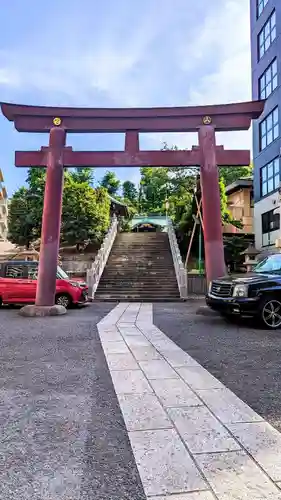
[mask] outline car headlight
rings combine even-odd
[[[79,287],[79,283],[78,283],[74,281],[70,281],[70,284],[74,287]]]
[[[240,285],[235,285],[233,291],[233,297],[247,297],[248,295],[248,286],[244,284],[238,284]]]
[[[210,281],[208,289],[208,293],[210,294],[211,293],[212,285],[212,281]]]

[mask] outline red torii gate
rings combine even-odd
[[[2,112],[7,119],[14,122],[16,129],[21,132],[46,132],[50,133],[49,146],[33,152],[20,151],[15,153],[15,166],[20,167],[47,167],[47,174],[45,191],[38,282],[36,298],[36,306],[50,306],[54,304],[57,261],[59,248],[60,229],[64,167],[87,167],[196,166],[201,166],[201,182],[204,228],[204,239],[207,280],[209,281],[224,274],[225,269],[217,166],[244,166],[250,164],[250,152],[246,150],[224,150],[223,146],[216,146],[215,132],[224,131],[249,130],[252,119],[257,119],[263,111],[264,100],[234,104],[192,107],[162,108],[119,108],[115,109],[46,107],[42,106],[30,106],[7,103],[1,103]],[[189,151],[139,151],[139,136],[140,132],[199,132],[199,147],[194,147]],[[125,132],[125,150],[116,152],[73,151],[71,147],[65,147],[66,133]]]

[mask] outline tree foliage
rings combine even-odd
[[[72,172],[71,173],[72,177],[76,182],[81,183],[85,182],[89,184],[90,185],[92,185],[94,180],[94,172],[93,168],[89,167],[78,167]]]
[[[120,180],[117,177],[115,173],[111,171],[107,171],[102,179],[100,183],[101,187],[105,188],[108,191],[109,195],[113,196],[117,194],[118,191],[121,184]]]
[[[227,186],[239,179],[252,177],[253,175],[253,165],[251,164],[250,166],[234,167],[221,167],[219,168],[219,172],[220,178],[224,179],[225,186]]]
[[[71,245],[76,244],[77,250],[88,241],[101,241],[109,224],[109,216],[110,202],[106,190],[102,188],[95,190],[86,182],[78,182],[73,176],[69,176],[65,182],[63,198],[63,205],[61,231],[61,240]]]
[[[109,226],[110,210],[110,202],[107,191],[102,188],[94,190],[90,184],[92,174],[86,169],[81,169],[64,173],[63,209],[62,213],[61,236],[62,241],[72,245],[75,244],[78,248],[87,241],[99,241]],[[40,168],[33,168],[28,170],[27,187],[20,188],[11,198],[8,221],[8,232],[10,241],[18,245],[23,245],[27,247],[33,242],[39,239],[41,235],[41,227],[46,171]]]
[[[122,192],[124,201],[128,201],[131,205],[136,205],[138,200],[138,191],[135,185],[132,181],[127,180],[127,181],[124,182],[122,186]]]
[[[35,222],[33,216],[32,208],[30,204],[30,199],[28,196],[28,189],[22,186],[14,195],[11,200],[9,208],[8,221],[8,238],[12,243],[29,248],[31,243],[35,238]]]

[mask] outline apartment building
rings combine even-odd
[[[254,217],[255,243],[257,248],[268,247],[274,247],[276,239],[280,238],[281,234],[280,227],[280,208],[281,204],[279,191],[280,187],[280,171],[281,161],[280,157],[281,145],[281,14],[281,0],[250,0],[251,12],[251,46],[252,68],[252,99],[267,99],[263,115],[253,124],[254,191]]]

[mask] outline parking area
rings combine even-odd
[[[153,308],[155,324],[178,345],[187,352],[238,396],[280,431],[281,431],[281,329],[274,332],[253,327],[250,319],[247,323],[233,324],[227,323],[219,317],[206,317],[195,314],[200,302],[195,300],[189,302],[174,304],[154,304]]]

